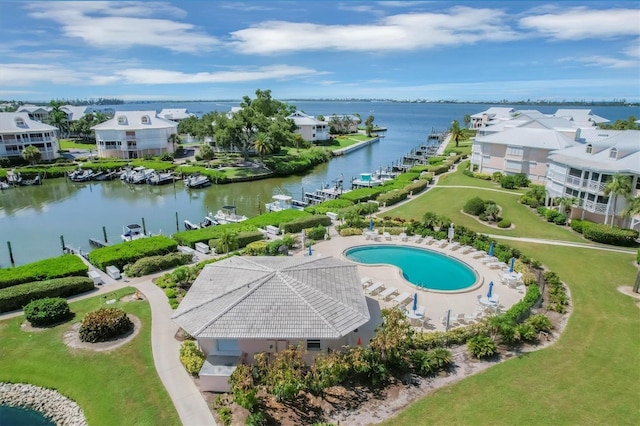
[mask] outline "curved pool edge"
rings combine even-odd
[[[375,244],[358,244],[345,249],[341,253],[342,259],[357,265],[365,267],[389,267],[395,269],[400,280],[407,285],[418,290],[425,292],[444,294],[462,294],[471,292],[480,288],[484,283],[485,278],[477,270],[477,269],[465,261],[449,253],[441,252],[425,247],[419,247],[405,244],[381,243]],[[451,290],[438,290],[419,286],[409,281],[404,277],[402,269],[396,265],[384,263],[368,264],[357,262],[350,259],[345,255],[347,251],[359,248],[375,247],[373,246],[386,246],[403,247],[423,250],[449,258],[464,265],[472,271],[476,279],[474,283],[467,287],[461,289]]]

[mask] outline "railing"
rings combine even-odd
[[[583,179],[573,176],[568,176],[566,182],[568,184],[572,186],[580,188],[584,188],[592,192],[603,192],[606,185],[605,183]]]
[[[594,201],[590,201],[586,200],[584,204],[584,209],[590,212],[601,214],[606,214],[607,212],[607,204],[599,203],[598,203]]]

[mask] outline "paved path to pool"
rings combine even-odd
[[[520,241],[530,243],[563,246],[571,247],[592,249],[596,250],[607,251],[631,254],[636,254],[636,249],[627,249],[615,247],[609,247],[586,243],[581,243],[558,240],[551,240],[520,237],[514,237],[501,235],[487,234],[491,238],[508,240],[513,241]]]

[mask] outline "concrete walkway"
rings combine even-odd
[[[581,243],[558,240],[551,240],[520,237],[515,237],[493,234],[485,234],[491,238],[515,241],[520,241],[530,243],[563,246],[592,249],[597,250],[633,254],[637,253],[634,249],[626,249],[614,247],[609,247],[586,243]]]

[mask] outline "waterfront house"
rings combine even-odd
[[[95,134],[99,157],[110,158],[120,158],[124,159],[141,158],[147,155],[159,156],[165,153],[173,153],[175,149],[174,145],[170,140],[170,135],[177,133],[177,123],[157,116],[155,111],[116,111],[113,118],[93,127]]]
[[[296,127],[296,133],[298,133],[302,136],[304,140],[311,142],[329,140],[329,123],[325,121],[321,121],[300,111],[296,111],[285,118],[292,119]]]
[[[328,350],[339,350],[345,345],[356,345],[359,340],[367,343],[373,333],[358,329],[370,322],[369,308],[362,288],[356,265],[332,257],[312,256],[297,257],[285,256],[235,256],[204,267],[172,317],[175,322],[198,341],[198,345],[208,358],[199,373],[201,390],[223,392],[228,390],[228,379],[238,362],[252,363],[256,353],[274,354],[292,345],[299,345],[307,351],[305,361],[310,362],[315,355]]]
[[[546,128],[514,127],[497,133],[476,137],[473,143],[472,150],[471,164],[476,167],[478,172],[488,174],[499,172],[509,175],[524,173],[533,183],[544,184],[547,167],[547,159],[550,151],[569,147],[578,144],[573,139],[562,132],[557,130]]]
[[[2,112],[0,115],[0,158],[10,158],[21,157],[23,149],[30,145],[34,146],[39,149],[43,160],[51,160],[59,157],[58,129],[56,127],[31,119],[27,112]]]
[[[496,123],[502,120],[508,120],[512,119],[514,114],[517,111],[513,108],[507,107],[491,107],[486,110],[482,112],[475,114],[471,115],[471,120],[470,124],[472,129],[475,129],[488,126]]]
[[[601,124],[610,122],[610,120],[596,115],[589,109],[558,109],[552,116],[566,119],[575,123],[582,128],[595,127]]]
[[[576,206],[572,208],[571,217],[599,222],[609,223],[613,212],[612,196],[606,196],[604,190],[607,182],[614,174],[618,173],[630,176],[632,183],[631,197],[640,196],[640,130],[607,130],[593,129],[579,131],[578,141],[582,142],[578,145],[554,151],[549,154],[549,164],[546,179],[546,188],[550,198],[565,197],[572,197],[576,199]],[[617,218],[616,223],[621,226],[626,225],[640,230],[640,218]],[[615,215],[619,215],[626,205],[625,197],[618,197]]]
[[[191,117],[195,117],[194,114],[188,112],[186,108],[180,108],[178,109],[162,109],[158,114],[158,116],[168,120],[174,121],[179,123],[179,122]]]

